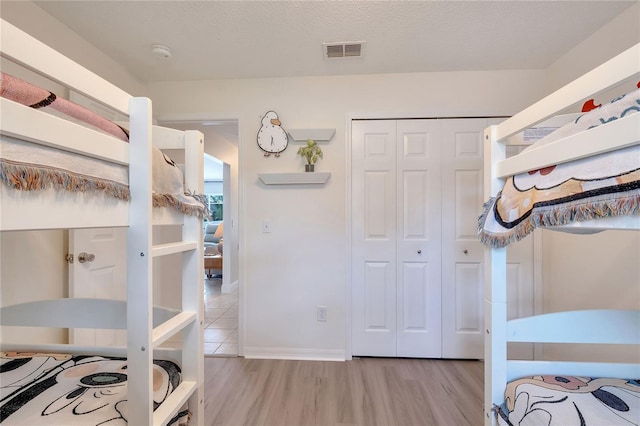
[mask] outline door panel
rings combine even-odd
[[[382,262],[365,262],[365,293],[366,297],[365,312],[365,329],[369,331],[393,333],[393,326],[395,323],[393,316],[393,309],[389,309],[391,305],[387,302],[393,299],[394,291],[392,269],[388,263]]]
[[[460,262],[456,264],[455,284],[455,296],[453,300],[455,303],[455,333],[462,335],[467,333],[476,334],[482,332],[483,322],[478,320],[482,318],[482,288],[478,286],[478,281],[482,279],[482,268],[477,263],[465,263]]]
[[[453,119],[442,121],[443,169],[442,177],[443,195],[443,210],[448,213],[443,216],[442,227],[443,232],[442,263],[442,300],[443,358],[475,358],[479,359],[483,357],[483,337],[484,314],[482,306],[484,248],[477,238],[477,219],[482,209],[483,179],[483,132],[487,125],[487,119]]]
[[[364,201],[365,209],[364,213],[365,223],[365,227],[364,238],[370,241],[374,239],[381,239],[385,241],[391,241],[395,234],[387,215],[388,211],[388,198],[391,196],[387,188],[391,186],[388,180],[395,180],[389,171],[366,171],[364,174],[365,184]]]
[[[427,299],[428,281],[428,265],[424,263],[405,263],[403,274],[405,286],[401,293],[403,297],[401,304],[403,308],[403,316],[402,323],[404,327],[402,331],[410,331],[425,330],[429,328],[428,308],[426,304]]]
[[[395,123],[387,121],[353,122],[352,154],[352,215],[352,347],[353,355],[396,356],[396,333],[395,280],[396,268],[395,243],[396,227],[395,190],[396,186],[395,165]]]
[[[440,257],[441,236],[440,231],[441,211],[440,194],[441,152],[439,123],[433,120],[398,120],[397,124],[397,169],[398,183],[396,204],[397,208],[397,247],[396,252],[398,268],[396,276],[397,296],[397,356],[410,357],[441,357],[441,328]]]

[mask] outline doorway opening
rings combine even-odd
[[[212,215],[211,219],[204,222],[205,246],[205,279],[203,285],[205,309],[204,356],[236,356],[240,353],[239,328],[239,260],[238,251],[239,225],[238,202],[239,198],[238,183],[238,157],[239,119],[171,118],[159,119],[160,125],[181,130],[198,130],[204,134],[204,171],[205,177],[204,190]]]

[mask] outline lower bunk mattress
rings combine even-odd
[[[509,383],[505,392],[505,403],[499,407],[494,407],[499,425],[518,425],[605,426],[623,425],[627,426],[640,424],[640,379],[591,378],[548,375],[550,376],[537,376],[519,379]]]
[[[127,364],[125,358],[85,355],[4,352],[0,354],[0,424],[5,425],[127,425]],[[181,373],[179,366],[168,360],[154,360],[153,371],[153,397],[155,410],[180,383]],[[174,426],[188,424],[188,410],[184,407],[168,424]]]

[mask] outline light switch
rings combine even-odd
[[[262,232],[265,233],[270,233],[272,228],[272,225],[271,220],[268,220],[266,219],[262,221]]]

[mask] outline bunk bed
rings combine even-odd
[[[0,411],[2,424],[136,424],[203,424],[203,333],[204,305],[202,287],[203,232],[202,217],[208,213],[197,195],[203,192],[203,135],[197,131],[180,131],[152,125],[151,100],[130,95],[2,19],[0,23],[2,64],[10,61],[47,78],[128,118],[124,123],[103,123],[98,116],[85,117],[89,113],[53,95],[35,105],[20,100],[39,90],[27,85],[27,95],[8,94],[0,99],[0,161],[2,166],[0,231],[110,227],[127,227],[127,300],[74,299],[39,300],[0,308],[0,326],[115,329],[127,330],[127,347],[103,347],[66,344],[13,344],[0,339]],[[182,306],[179,310],[153,306],[153,259],[172,254],[182,255]],[[152,226],[174,225],[182,228],[182,241],[156,245],[152,241]],[[57,163],[48,170],[44,160],[34,164],[33,158],[57,160],[69,156],[73,164],[87,157],[89,165],[68,173]],[[86,177],[83,170],[93,170],[98,162],[123,179]],[[184,175],[161,149],[184,149]],[[26,85],[8,75],[3,75],[3,88]],[[177,339],[179,348],[171,349],[165,343],[170,339]],[[157,178],[159,169],[169,169],[169,177]],[[57,111],[38,111],[43,106]],[[89,421],[91,413],[99,415]]]
[[[538,228],[577,233],[588,233],[611,229],[640,230],[640,112],[640,85],[634,89],[640,78],[640,43],[610,60],[498,125],[490,126],[485,132],[485,206],[478,225],[479,239],[485,243],[485,424],[603,425],[640,423],[640,363],[574,362],[546,360],[510,360],[507,356],[507,342],[629,345],[638,354],[640,342],[640,311],[603,309],[548,313],[507,321],[507,294],[506,249],[509,244],[525,237]],[[507,158],[506,147],[515,140],[522,140],[522,134],[547,119],[565,112],[604,92],[622,94],[610,103],[578,116],[513,157]]]

